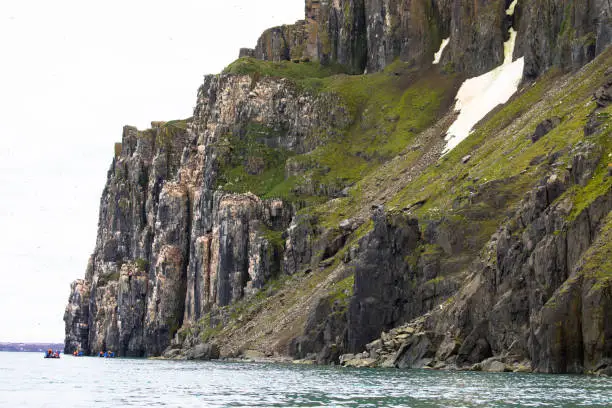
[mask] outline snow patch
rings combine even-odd
[[[517,6],[518,0],[514,0],[510,5],[508,9],[507,8],[506,13],[508,16],[512,16],[514,15],[516,6]]]
[[[450,37],[445,39],[444,39],[441,44],[439,51],[435,53],[434,58],[433,64],[438,64],[440,61],[444,50],[449,43]]]
[[[493,109],[500,104],[506,103],[517,90],[523,75],[524,65],[524,57],[512,62],[517,33],[514,29],[510,27],[510,38],[504,45],[504,61],[502,65],[478,77],[470,78],[463,83],[456,96],[456,111],[460,112],[458,117],[448,130],[446,137],[447,144],[442,155],[447,154],[469,136],[474,126],[481,120]],[[508,9],[507,14],[513,13],[518,0],[514,0]]]

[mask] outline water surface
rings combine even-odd
[[[63,356],[60,360],[43,359],[40,353],[0,353],[0,407],[237,407],[540,407],[612,407],[612,379],[586,376],[562,376],[503,373],[445,372],[421,370],[361,370],[340,368],[244,363],[159,361],[131,359],[110,359]]]

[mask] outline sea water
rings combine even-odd
[[[453,372],[425,370],[355,369],[274,364],[171,361],[136,359],[112,359],[64,356],[60,360],[44,359],[42,353],[0,353],[0,407],[262,407],[548,407],[612,407],[612,378],[586,376],[501,373]]]

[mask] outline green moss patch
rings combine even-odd
[[[222,154],[220,162],[220,169],[217,184],[225,190],[238,193],[251,192],[263,198],[289,198],[290,190],[279,191],[278,186],[285,181],[285,163],[293,154],[287,150],[269,147],[264,140],[276,136],[278,131],[253,123],[247,127],[245,135],[241,137],[233,135],[228,135],[226,144],[219,146],[219,150]]]
[[[567,193],[572,199],[573,207],[569,217],[570,221],[574,219],[593,203],[596,199],[612,190],[612,178],[609,171],[612,167],[612,136],[612,106],[610,106],[597,114],[601,121],[601,127],[603,130],[594,141],[601,150],[602,154],[602,158],[592,178],[585,187],[575,186]]]
[[[120,277],[120,273],[119,272],[115,272],[107,275],[100,275],[98,279],[97,286],[100,287],[106,286],[109,283],[118,281]]]
[[[456,77],[431,72],[422,75],[404,63],[396,62],[382,72],[370,75],[353,76],[347,75],[332,75],[339,71],[332,67],[323,67],[315,63],[299,63],[287,62],[275,63],[243,58],[228,67],[225,73],[249,75],[255,80],[264,76],[289,78],[313,95],[332,94],[337,96],[348,109],[353,123],[348,129],[336,129],[337,136],[309,153],[295,156],[281,149],[267,148],[250,137],[238,139],[230,135],[227,148],[231,151],[230,160],[222,165],[220,184],[224,189],[235,192],[249,191],[267,197],[279,197],[291,200],[302,200],[312,205],[336,194],[347,186],[353,185],[402,151],[422,131],[429,127],[450,104],[457,84]],[[304,174],[285,178],[284,166],[289,156],[296,167],[305,169]],[[255,176],[249,171],[248,165],[265,162],[265,170]]]
[[[570,81],[563,88],[559,88],[560,78],[558,72],[550,72],[535,83],[524,88],[507,104],[494,110],[474,131],[467,139],[439,161],[436,166],[431,166],[393,198],[392,205],[402,208],[418,201],[425,202],[414,213],[421,218],[434,219],[462,214],[469,222],[493,222],[493,226],[512,213],[526,192],[545,175],[550,174],[554,164],[563,170],[572,146],[584,139],[584,127],[595,106],[591,96],[603,81],[603,73],[612,60],[609,52]],[[539,122],[554,116],[561,118],[561,124],[535,143],[529,140]],[[592,197],[606,188],[599,183]],[[471,158],[469,162],[463,163],[462,158],[469,154]],[[537,157],[545,158],[537,164]]]
[[[303,62],[281,61],[279,62],[265,61],[250,57],[244,57],[237,60],[225,68],[222,73],[230,75],[248,75],[255,80],[264,77],[287,78],[295,80],[306,80],[326,77],[346,72],[344,68],[340,65],[322,65],[316,62]]]
[[[612,214],[608,214],[603,226],[599,237],[591,248],[587,252],[583,258],[584,262],[582,269],[583,275],[587,278],[591,278],[595,280],[595,289],[600,289],[606,286],[612,285]]]
[[[330,293],[329,300],[331,304],[347,305],[353,294],[354,280],[354,276],[352,275],[334,284]]]

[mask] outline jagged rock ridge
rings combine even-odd
[[[603,72],[610,61],[609,6],[604,2],[545,7],[539,1],[517,6],[515,17],[506,16],[507,1],[306,1],[307,20],[265,32],[254,50],[241,49],[247,69],[204,78],[192,119],[153,123],[149,131],[125,127],[101,200],[98,239],[84,278],[73,283],[66,313],[66,351],[111,349],[124,356],[164,355],[177,358],[211,358],[255,354],[288,356],[324,363],[354,361],[355,365],[391,365],[401,367],[453,367],[531,369],[547,372],[607,371],[611,354],[606,311],[611,298],[607,263],[602,263],[610,206],[609,134],[610,72]],[[532,79],[507,106],[493,111],[464,144],[440,160],[445,132],[453,118],[449,100],[460,78],[485,72],[500,64],[509,24],[519,30],[516,56],[526,56],[525,80]],[[314,62],[342,65],[351,73],[383,71],[367,76],[331,77]],[[443,38],[451,38],[435,73],[429,65]],[[598,55],[597,61],[575,74],[546,73],[546,69],[577,70]],[[426,93],[437,86],[442,90],[432,96]],[[359,168],[356,175],[342,166]]]

